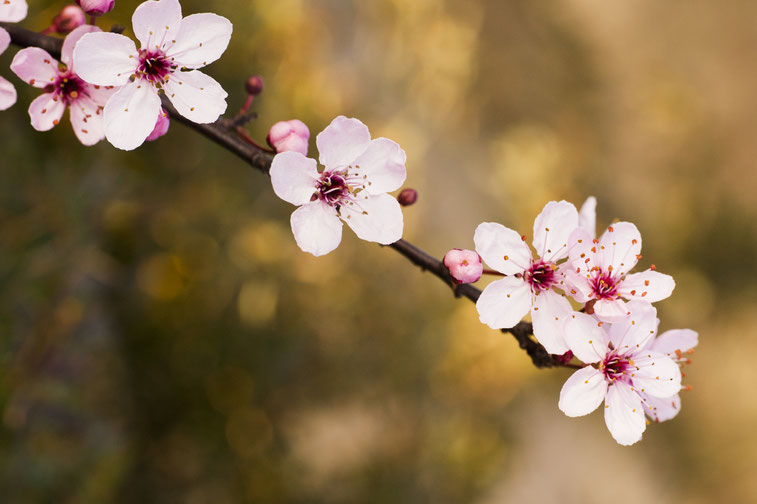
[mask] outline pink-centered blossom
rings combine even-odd
[[[535,258],[522,235],[500,224],[486,222],[479,225],[475,232],[474,239],[477,252],[490,267],[504,274],[505,278],[493,282],[484,289],[476,304],[481,321],[493,328],[497,329],[514,327],[530,310],[532,316],[534,335],[551,354],[564,354],[568,349],[562,335],[562,322],[573,310],[568,300],[555,289],[563,289],[563,268],[557,263],[568,256],[568,238],[578,225],[578,212],[571,203],[564,201],[557,202],[551,201],[535,219],[533,245],[538,254]]]
[[[267,136],[267,142],[278,153],[289,151],[295,151],[307,156],[310,135],[308,127],[300,120],[294,119],[286,121],[280,121],[276,123],[271,127]]]
[[[604,401],[605,422],[612,436],[619,444],[630,445],[640,440],[646,427],[644,403],[647,398],[670,399],[681,389],[681,373],[677,364],[665,353],[649,348],[656,332],[657,321],[655,309],[647,309],[632,313],[620,322],[607,326],[590,315],[575,311],[565,322],[565,340],[575,355],[588,365],[574,373],[565,383],[560,394],[559,407],[567,416],[576,417],[591,413]]]
[[[465,284],[476,282],[482,277],[483,267],[479,254],[474,251],[456,248],[447,252],[442,261],[449,271],[452,277],[458,282]]]
[[[403,218],[400,206],[396,199],[386,193],[398,189],[406,179],[406,155],[397,143],[385,138],[372,139],[368,129],[360,120],[339,116],[324,130],[317,135],[316,142],[319,152],[319,161],[325,168],[318,172],[316,161],[296,151],[281,152],[274,157],[270,171],[274,192],[282,199],[300,207],[293,212],[290,221],[296,242],[301,249],[316,256],[327,254],[339,245],[344,221],[361,239],[382,244],[391,244],[400,239],[403,231]]]
[[[599,239],[594,238],[587,229],[580,227],[570,236],[571,247],[569,260],[571,267],[565,268],[565,282],[570,295],[580,303],[594,302],[593,309],[599,319],[608,322],[618,321],[629,314],[624,300],[636,300],[652,303],[669,297],[676,285],[672,277],[655,271],[654,266],[643,272],[628,274],[641,257],[641,236],[636,226],[628,222],[620,222],[610,225]]]
[[[78,76],[72,61],[72,53],[77,42],[86,34],[101,31],[96,26],[84,25],[75,29],[65,38],[61,53],[62,64],[41,48],[31,47],[20,50],[13,59],[11,70],[22,80],[35,87],[44,89],[44,93],[31,102],[29,113],[32,126],[39,131],[48,131],[59,123],[66,109],[70,109],[70,119],[75,135],[82,144],[89,146],[102,140],[104,136],[102,112],[106,103],[115,91],[111,86],[104,87],[88,84]]]
[[[105,135],[110,143],[121,149],[130,150],[142,144],[154,128],[161,109],[159,92],[163,92],[180,114],[196,123],[213,123],[226,109],[226,93],[217,81],[198,70],[218,59],[228,46],[233,27],[226,18],[210,13],[194,14],[183,18],[178,0],[149,0],[138,6],[132,17],[133,30],[142,47],[138,51],[133,41],[123,35],[111,33],[92,33],[81,38],[74,51],[75,66],[81,78],[90,83],[103,86],[122,86],[107,103],[104,110]]]
[[[27,3],[23,0],[2,0],[0,3],[0,21],[5,22],[17,22],[22,20],[26,17],[28,9]],[[5,110],[11,107],[17,101],[17,94],[13,85],[0,75],[0,110]],[[10,46],[11,39],[9,33],[4,29],[0,27],[0,55]]]

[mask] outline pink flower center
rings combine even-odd
[[[531,267],[526,271],[524,276],[526,281],[530,284],[533,292],[538,292],[550,289],[553,286],[557,283],[557,276],[555,272],[557,268],[553,263],[540,260],[532,263]]]
[[[616,299],[618,296],[617,281],[608,273],[606,273],[599,269],[590,281],[590,284],[594,298],[599,299],[608,299],[606,300]]]
[[[167,76],[177,68],[166,56],[164,52],[159,50],[149,50],[141,49],[139,52],[139,60],[136,72],[137,76],[154,84],[163,83]]]
[[[86,83],[74,73],[70,71],[64,71],[59,74],[55,82],[45,87],[44,91],[48,93],[53,93],[55,97],[60,98],[67,106],[73,103],[80,97],[86,94]]]
[[[344,170],[325,171],[321,174],[319,179],[316,184],[316,193],[313,195],[312,200],[319,200],[334,208],[339,212],[345,209],[366,213],[361,207],[358,195],[366,186],[366,182],[364,178],[349,173],[348,169]]]
[[[630,376],[629,369],[635,369],[633,361],[625,356],[611,352],[599,366],[600,371],[602,371],[606,379],[610,382],[621,381],[632,385]]]

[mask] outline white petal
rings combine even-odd
[[[675,329],[666,331],[658,336],[651,348],[655,351],[675,358],[677,350],[684,353],[696,347],[698,343],[698,333],[690,329]]]
[[[597,243],[597,254],[596,261],[598,266],[605,272],[611,272],[615,276],[621,276],[628,272],[636,265],[641,249],[641,236],[635,225],[628,222],[619,222],[610,225]]]
[[[137,67],[137,59],[138,53],[135,45],[129,38],[115,33],[90,33],[82,36],[75,46],[73,52],[73,64],[77,74],[88,83],[104,86],[121,86],[126,84]]]
[[[624,383],[617,382],[608,388],[605,400],[605,422],[613,438],[621,445],[632,445],[640,440],[646,427],[644,412],[640,398]]]
[[[528,246],[517,232],[497,223],[484,222],[477,227],[474,234],[474,241],[477,253],[481,256],[484,262],[494,269],[507,275],[512,275],[526,271],[530,268],[532,259],[531,252]]]
[[[494,329],[511,328],[521,321],[531,308],[533,295],[530,288],[523,279],[512,277],[505,277],[490,284],[483,290],[476,304],[481,322]]]
[[[570,350],[564,338],[564,324],[573,311],[571,304],[565,297],[552,290],[545,290],[534,296],[533,306],[531,310],[534,335],[550,354],[562,354]]]
[[[681,409],[681,400],[679,394],[664,398],[658,398],[642,393],[641,396],[643,401],[645,412],[651,419],[657,422],[667,421],[675,417]]]
[[[314,159],[307,158],[298,152],[287,151],[277,154],[274,158],[269,172],[275,194],[281,199],[298,206],[308,203],[315,192],[318,178],[317,164]]]
[[[589,196],[582,206],[579,212],[579,226],[587,230],[592,238],[596,237],[596,209],[597,201],[594,196]]]
[[[656,333],[657,327],[656,308],[649,306],[649,310],[636,310],[625,316],[616,322],[611,324],[608,333],[609,337],[615,348],[624,352],[629,351],[635,351],[647,347],[654,337]]]
[[[562,269],[564,277],[564,291],[579,303],[585,303],[592,299],[593,290],[591,284],[584,274],[577,273],[569,263],[565,263]]]
[[[399,188],[404,182],[406,178],[406,154],[395,141],[384,138],[379,138],[371,141],[365,151],[356,159],[354,164],[360,168],[355,170],[360,177],[366,176],[367,185],[364,190],[370,194],[379,194],[393,191]]]
[[[578,213],[574,205],[566,201],[552,202],[547,203],[542,211],[536,218],[534,222],[534,230],[533,245],[540,257],[547,261],[555,261],[568,256],[568,242],[571,235],[578,225]]]
[[[627,317],[629,311],[626,306],[624,301],[620,299],[613,299],[609,300],[605,299],[599,299],[594,306],[594,312],[599,319],[605,322],[617,322],[621,321]]]
[[[86,24],[88,25],[83,25],[76,28],[68,34],[64,40],[61,52],[61,61],[70,68],[72,68],[73,58],[73,52],[76,45],[83,35],[89,33],[100,32],[101,30],[97,26]]]
[[[13,85],[8,81],[2,77],[0,77],[0,110],[5,110],[9,108],[16,103],[17,98],[17,94],[15,89]]]
[[[326,254],[337,248],[341,240],[342,230],[342,224],[333,208],[319,201],[315,201],[300,207],[292,213],[290,221],[295,239],[299,247],[304,251],[319,256]]]
[[[46,93],[41,95],[31,102],[28,112],[30,116],[32,126],[38,131],[48,131],[58,124],[66,108],[66,104],[51,93]]]
[[[89,98],[85,97],[79,99],[69,107],[72,126],[75,134],[81,143],[86,146],[90,146],[96,144],[105,137],[102,108]]]
[[[139,5],[132,15],[132,23],[134,34],[141,43],[143,50],[148,48],[152,50],[160,48],[176,39],[176,35],[179,31],[182,20],[181,7],[178,0],[164,0],[152,1],[148,0]]]
[[[601,372],[590,366],[588,366],[573,373],[565,383],[561,390],[558,406],[560,410],[570,417],[576,417],[588,414],[595,410],[601,403],[605,397],[607,390],[607,382]]]
[[[9,34],[4,28],[0,27],[0,55],[10,46],[11,38]]]
[[[632,380],[635,388],[640,391],[656,397],[669,397],[679,392],[681,388],[681,374],[679,366],[669,357],[659,353],[650,351],[644,351],[634,354],[633,360],[637,369],[632,376]]]
[[[370,140],[370,133],[367,127],[360,120],[339,116],[332,121],[329,126],[317,135],[316,142],[319,152],[319,160],[328,170],[346,167],[354,162],[368,148]]]
[[[624,298],[642,300],[650,303],[659,301],[665,299],[671,295],[675,287],[675,282],[672,276],[664,274],[651,270],[628,275],[622,282],[618,291]]]
[[[160,99],[155,88],[141,80],[137,80],[124,86],[113,95],[104,108],[104,125],[106,137],[113,146],[125,150],[132,150],[141,145],[154,128],[159,113],[161,109]]]
[[[170,75],[168,82],[163,85],[166,94],[179,113],[191,121],[198,123],[210,123],[216,121],[220,115],[226,111],[227,105],[226,100],[227,94],[220,84],[211,77],[199,71],[195,70],[188,72],[178,71]]]
[[[403,229],[403,217],[400,205],[395,198],[387,194],[372,195],[364,199],[361,192],[357,197],[357,204],[339,209],[342,218],[356,234],[361,239],[386,245],[396,242],[402,237]]]
[[[608,351],[608,339],[606,333],[595,318],[589,315],[578,312],[574,312],[568,316],[564,325],[564,337],[567,345],[579,359],[586,363],[593,363],[598,362],[604,359]]]
[[[166,55],[180,65],[189,68],[201,68],[219,59],[228,46],[233,30],[231,22],[226,18],[210,13],[202,13],[188,16],[181,20],[180,30],[175,37],[176,43],[166,49]]]
[[[16,23],[22,20],[27,16],[28,7],[25,0],[5,0],[0,3],[0,21]]]
[[[42,88],[55,82],[59,75],[58,68],[58,61],[45,51],[37,47],[29,47],[20,50],[15,56],[11,64],[11,70],[23,81],[37,88]]]
[[[593,242],[592,237],[588,231],[582,227],[578,227],[573,232],[569,238],[569,262],[575,272],[584,276],[588,274],[595,266],[596,250],[596,246]]]

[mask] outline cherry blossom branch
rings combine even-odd
[[[240,127],[235,120],[221,118],[212,124],[199,124],[188,120],[178,113],[174,107],[163,97],[163,106],[172,118],[203,135],[243,160],[256,169],[267,174],[274,155],[264,149],[249,142],[239,132]],[[452,289],[456,297],[464,297],[475,303],[481,294],[480,290],[469,284],[459,284],[452,277],[442,262],[406,240],[401,239],[389,246],[422,270],[432,273]],[[513,334],[521,348],[525,350],[536,367],[543,368],[560,366],[567,367],[580,367],[559,361],[547,352],[544,347],[532,338],[533,330],[531,323],[521,322],[514,326],[501,332]],[[0,26],[9,32],[13,45],[24,47],[32,46],[42,48],[55,58],[60,58],[63,40],[25,29],[12,24],[0,22]]]

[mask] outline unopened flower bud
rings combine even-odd
[[[569,364],[572,360],[574,356],[573,351],[569,350],[563,354],[559,355],[554,355],[554,360],[558,362],[559,364],[564,365]]]
[[[304,155],[307,155],[308,149],[308,144],[310,133],[306,125],[300,120],[295,119],[287,121],[280,121],[272,126],[267,137],[268,144],[278,153],[286,151],[292,151],[299,152]]]
[[[465,284],[476,282],[482,276],[483,268],[481,257],[475,251],[459,249],[452,249],[445,254],[443,262],[449,271],[451,275],[457,282]]]
[[[253,96],[259,95],[263,90],[264,86],[264,82],[261,76],[257,75],[253,75],[246,80],[245,86],[247,93]]]
[[[85,24],[86,24],[86,16],[83,10],[75,5],[71,4],[64,7],[60,12],[52,21],[52,29],[56,32],[63,35],[68,34],[76,28]]]
[[[75,0],[78,5],[90,16],[101,16],[112,10],[114,7],[115,0]]]
[[[418,195],[417,190],[410,188],[406,188],[401,191],[397,197],[398,202],[403,206],[408,206],[412,205],[417,201]]]
[[[169,128],[170,124],[170,119],[167,112],[161,107],[161,111],[156,122],[154,129],[146,139],[146,141],[152,141],[156,140],[166,134]]]

